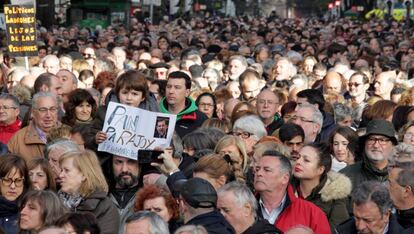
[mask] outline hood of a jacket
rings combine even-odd
[[[193,114],[195,115],[195,113],[192,112],[194,112],[198,109],[196,105],[195,101],[190,98],[189,99],[187,96],[186,101],[185,109],[181,111],[181,112],[177,114],[177,120],[189,118],[190,119],[196,118],[196,116],[192,116]],[[160,107],[162,113],[167,113],[169,114],[168,108],[168,104],[165,97],[161,100]]]
[[[340,173],[339,173],[331,171],[327,173],[327,178],[325,184],[321,190],[320,191],[322,201],[326,202],[328,201],[342,199],[347,198],[350,194],[352,190],[352,183],[350,179],[346,176]]]

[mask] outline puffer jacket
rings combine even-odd
[[[299,198],[295,196],[294,191],[292,185],[288,185],[287,192],[286,201],[281,213],[274,223],[275,227],[284,232],[290,228],[299,225],[303,225],[311,228],[315,233],[322,234],[330,234],[331,232],[329,227],[329,223],[325,214],[321,209],[312,203],[303,199]],[[261,207],[260,205],[257,213],[259,218],[263,218]],[[257,199],[260,200],[260,195],[259,193]]]

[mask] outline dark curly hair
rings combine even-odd
[[[97,105],[95,100],[92,96],[87,90],[81,89],[75,89],[70,93],[68,97],[68,101],[64,104],[65,114],[62,119],[62,123],[66,124],[70,126],[74,126],[77,120],[75,112],[75,108],[85,101],[92,106],[91,117],[94,118],[97,110]]]

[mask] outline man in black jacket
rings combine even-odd
[[[371,181],[366,181],[357,187],[352,194],[352,204],[354,216],[340,225],[336,229],[336,233],[341,234],[373,233],[394,234],[400,234],[404,229],[399,225],[395,216],[391,213],[392,204],[388,189],[385,185],[379,182]]]
[[[107,178],[109,186],[109,196],[117,208],[120,215],[120,226],[119,233],[123,233],[124,227],[127,217],[133,213],[133,208],[135,201],[136,194],[137,190],[141,187],[140,179],[140,168],[136,160],[130,159],[125,157],[114,155],[107,161],[104,166],[106,172],[108,173]]]
[[[377,120],[372,120],[367,124],[366,133],[365,135],[359,138],[359,144],[363,153],[362,160],[354,164],[348,166],[341,170],[340,172],[344,174],[350,178],[354,188],[361,183],[365,181],[372,180],[381,182],[385,182],[388,178],[388,172],[387,167],[389,158],[392,154],[394,147],[398,142],[395,136],[395,131],[393,125],[389,121],[376,119]]]
[[[213,186],[206,180],[199,178],[193,178],[185,181],[178,181],[177,186],[179,187],[180,195],[179,203],[180,211],[183,215],[185,225],[201,225],[205,227],[209,234],[234,234],[235,232],[232,226],[228,223],[220,212],[216,209],[217,199],[217,194]]]

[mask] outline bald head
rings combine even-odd
[[[43,66],[47,72],[51,73],[56,75],[60,68],[60,61],[57,56],[53,55],[48,55],[44,58],[43,65]]]
[[[327,73],[324,79],[323,85],[324,89],[324,93],[335,93],[340,94],[342,91],[343,86],[342,85],[342,78],[340,74],[336,72],[332,71],[331,71]]]

